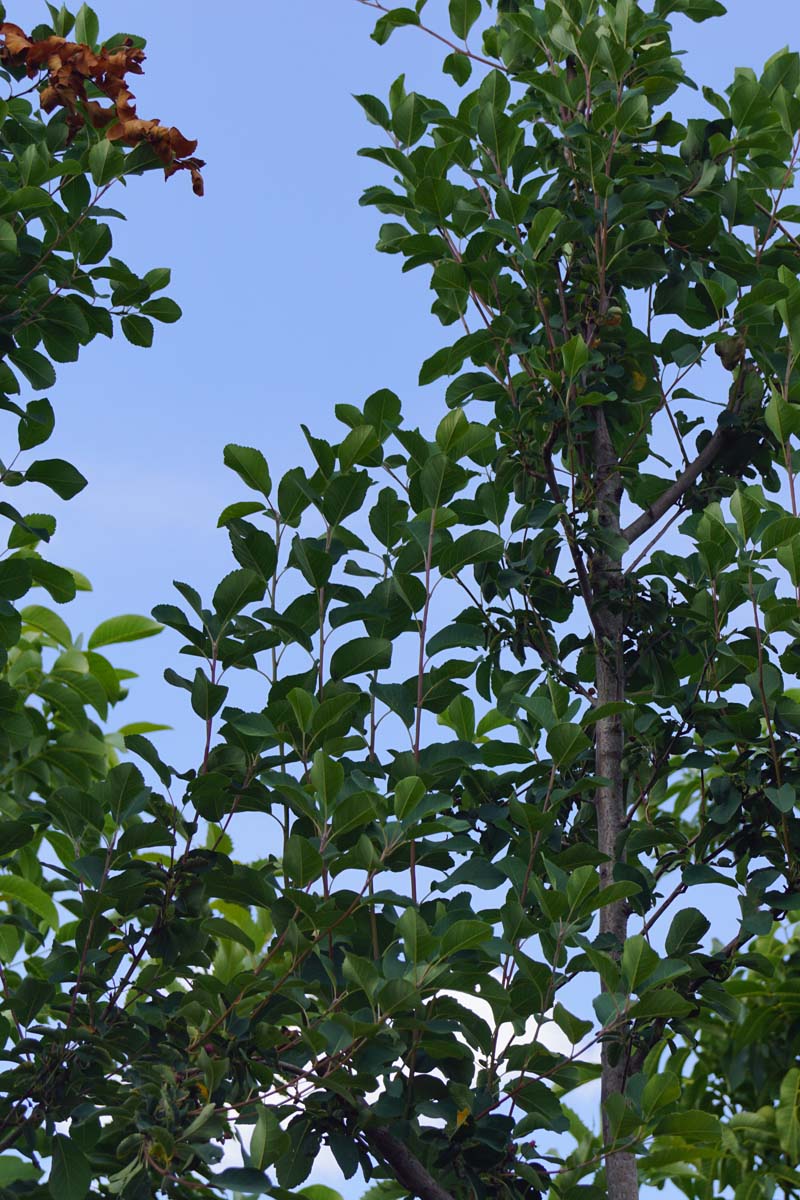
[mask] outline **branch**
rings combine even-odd
[[[622,536],[630,545],[647,531],[681,499],[702,473],[715,459],[720,452],[728,432],[726,429],[718,427],[705,447],[672,485],[649,506],[647,510],[620,532]]]
[[[510,74],[509,68],[500,61],[487,59],[453,42],[446,37],[419,21],[414,27],[418,28],[444,44],[454,52],[482,64],[489,66],[506,74]],[[357,0],[358,3],[385,13],[393,11],[378,0]]]
[[[454,1200],[453,1195],[438,1184],[409,1149],[384,1127],[367,1124],[358,1131],[393,1170],[397,1181],[420,1200]],[[314,1082],[318,1086],[324,1087],[326,1081],[316,1072],[312,1073],[281,1059],[278,1064],[280,1070],[288,1074]],[[360,1098],[339,1093],[340,1099],[344,1099],[355,1112],[369,1113],[369,1106]]]
[[[368,1126],[360,1130],[369,1143],[374,1146],[381,1156],[392,1168],[398,1182],[420,1200],[454,1200],[453,1195],[439,1185],[405,1145],[396,1138],[384,1127],[377,1126],[373,1127]]]
[[[570,517],[565,510],[560,516],[560,520],[567,544],[576,572],[578,583],[588,616],[596,633],[600,636],[601,632],[596,623],[594,612],[594,598],[591,584],[581,550],[578,544]],[[552,449],[557,429],[555,425],[542,451],[542,455],[547,481],[556,504],[563,506],[563,499],[556,475],[552,457]]]
[[[775,215],[770,209],[756,201],[754,201],[755,206],[758,210],[771,219],[773,225],[793,244],[796,249],[800,250],[800,242]]]

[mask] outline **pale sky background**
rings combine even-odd
[[[230,0],[223,6],[199,0],[95,0],[103,36],[124,30],[148,37],[146,75],[135,81],[140,116],[157,117],[199,140],[198,154],[206,160],[206,198],[193,197],[187,176],[166,183],[155,173],[136,180],[113,200],[130,218],[115,228],[115,253],[136,270],[169,265],[174,271],[170,294],[185,310],[180,324],[157,327],[153,349],[135,349],[120,336],[91,344],[77,364],[62,366],[52,396],[57,428],[46,454],[74,461],[90,481],[84,493],[66,505],[26,485],[23,508],[58,512],[52,559],[85,571],[95,586],[62,612],[73,629],[90,631],[102,618],[124,612],[148,613],[155,603],[175,601],[171,579],[188,580],[206,595],[233,564],[216,516],[226,504],[248,493],[222,464],[222,446],[230,440],[264,449],[276,480],[288,467],[308,462],[300,421],[318,435],[336,437],[335,402],[359,403],[380,386],[400,394],[407,416],[429,430],[441,409],[445,380],[421,391],[415,384],[420,363],[451,336],[431,315],[427,273],[400,274],[400,259],[373,251],[380,215],[357,205],[362,188],[390,177],[379,164],[355,157],[359,146],[380,143],[381,131],[368,123],[350,93],[385,95],[392,80],[405,70],[408,88],[445,96],[451,82],[440,74],[441,47],[414,28],[398,31],[384,48],[369,40],[375,14],[353,0]],[[800,45],[796,0],[731,0],[728,18],[697,25],[677,19],[676,46],[686,48],[689,75],[722,92],[737,65],[755,66],[788,42]],[[183,767],[196,758],[200,730],[184,696],[162,682],[163,666],[181,667],[177,636],[167,633],[150,641],[110,650],[111,658],[142,673],[117,723],[146,719],[170,722],[175,732],[157,736],[165,757]],[[47,13],[39,0],[7,0],[8,19],[30,28]],[[447,32],[447,0],[429,0],[425,21]],[[336,1184],[336,1175],[321,1164],[312,1181]],[[361,1190],[344,1187],[348,1200]]]

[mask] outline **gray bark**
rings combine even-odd
[[[592,557],[590,573],[595,606],[596,654],[596,702],[598,707],[624,699],[623,622],[619,600],[622,584],[621,561],[612,554],[602,550]],[[608,858],[600,867],[600,886],[605,889],[613,880],[613,867],[618,858],[617,844],[624,820],[624,784],[621,765],[624,739],[621,715],[612,713],[596,722],[596,773],[609,781],[597,789],[596,798],[599,850]],[[598,408],[594,447],[596,500],[600,529],[620,535],[620,504],[622,489],[616,455],[603,410]],[[624,1093],[628,1057],[622,1045],[604,1042],[602,1049],[601,1093],[603,1104],[603,1132],[606,1145],[613,1141],[604,1103],[612,1096]],[[606,1155],[606,1175],[609,1200],[638,1200],[638,1179],[635,1155],[629,1152],[617,1152]],[[628,913],[626,901],[621,899],[600,909],[600,931],[616,938],[620,954],[626,938]]]

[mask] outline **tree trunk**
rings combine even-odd
[[[591,558],[591,580],[595,606],[594,616],[596,635],[596,702],[599,707],[624,699],[623,624],[621,609],[622,570],[617,551],[603,548]],[[621,714],[615,714],[600,718],[596,724],[596,773],[609,781],[597,789],[596,800],[599,850],[608,858],[600,867],[600,884],[603,889],[613,881],[613,870],[617,857],[617,844],[624,820],[624,790],[622,774],[623,728]],[[620,535],[620,503],[622,488],[616,455],[604,413],[601,407],[597,412],[594,452],[597,512],[600,530]],[[624,1093],[628,1058],[624,1045],[612,1041],[603,1043],[601,1087],[604,1141],[609,1144],[612,1138],[605,1106],[609,1097]],[[619,1151],[605,1156],[608,1200],[638,1200],[638,1181],[635,1155]],[[600,932],[613,935],[618,945],[614,954],[620,955],[627,933],[627,902],[621,899],[600,909]]]

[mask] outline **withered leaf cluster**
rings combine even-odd
[[[147,141],[164,166],[166,178],[183,169],[190,170],[194,194],[203,195],[202,160],[193,156],[198,142],[186,138],[178,128],[161,125],[158,119],[143,119],[138,116],[126,76],[143,73],[144,52],[129,41],[110,51],[103,47],[97,52],[87,45],[56,36],[32,41],[16,23],[4,22],[0,25],[0,62],[15,67],[24,67],[30,78],[47,71],[46,85],[40,91],[40,108],[49,113],[58,108],[65,109],[71,139],[88,122],[94,129],[104,130],[107,140],[132,147]],[[87,95],[87,84],[93,84],[111,103],[105,104]]]

